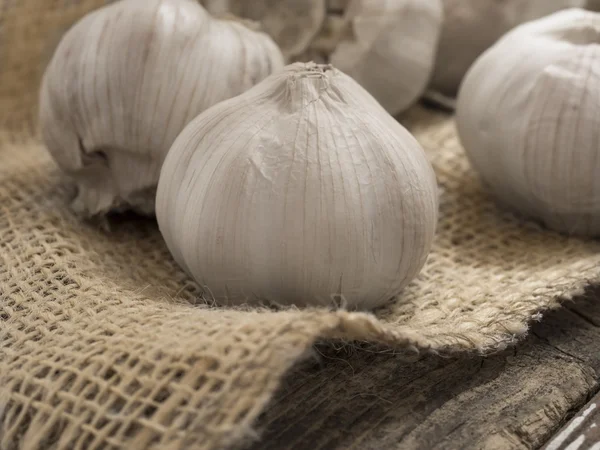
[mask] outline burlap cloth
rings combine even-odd
[[[254,421],[267,404],[286,371],[303,356],[317,339],[365,340],[412,351],[492,351],[507,346],[525,333],[529,321],[599,278],[600,244],[557,236],[494,206],[470,169],[457,140],[452,117],[417,107],[404,120],[429,153],[439,179],[441,194],[441,217],[434,249],[420,277],[396,301],[374,315],[320,310],[232,310],[202,304],[197,287],[180,271],[168,253],[154,222],[130,217],[112,221],[110,233],[76,219],[66,208],[71,189],[36,138],[34,116],[39,76],[60,35],[71,22],[102,1],[0,0],[0,321],[0,449],[221,449],[239,444],[255,436]]]

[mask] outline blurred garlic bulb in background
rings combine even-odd
[[[77,23],[65,34],[45,72],[40,93],[40,120],[43,138],[50,152],[61,168],[74,179],[78,187],[78,194],[72,206],[75,210],[86,215],[93,215],[115,209],[130,208],[150,215],[154,209],[155,191],[163,159],[175,138],[188,122],[201,112],[214,104],[243,92],[273,72],[283,67],[282,55],[274,43],[266,34],[255,32],[236,22],[213,19],[195,0],[123,0],[92,12]]]
[[[405,110],[415,102],[424,92],[431,76],[435,59],[436,49],[442,25],[442,5],[440,0],[351,0],[346,13],[347,22],[350,29],[346,34],[347,38],[341,40],[331,55],[330,61],[333,65],[352,77],[373,95],[389,113],[396,114]]]
[[[543,17],[564,8],[585,6],[587,0],[442,0],[444,9],[444,23],[439,44],[433,75],[430,85],[432,89],[447,96],[455,96],[464,76],[471,65],[482,53],[492,45],[503,35],[514,27],[527,21]]]
[[[190,123],[173,144],[162,169],[157,195],[157,217],[162,234],[176,261],[220,304],[236,304],[262,301],[299,305],[331,305],[337,301],[350,308],[373,308],[392,298],[419,273],[430,250],[437,222],[438,196],[435,175],[418,142],[351,78],[330,66],[296,63],[268,78],[244,94],[214,106]]]
[[[570,234],[600,235],[600,89],[600,14],[578,9],[570,9],[523,25],[510,32],[479,58],[469,71],[459,92],[457,108],[457,127],[463,145],[473,165],[498,198],[527,215],[541,219],[548,227]]]
[[[218,15],[229,13],[260,22],[263,30],[269,34],[279,46],[286,60],[294,60],[305,51],[322,27],[325,20],[326,10],[325,0],[199,0],[211,14]]]
[[[442,0],[229,0],[200,0],[212,13],[221,14],[227,12],[260,21],[263,27],[279,45],[288,61],[331,63],[355,79],[365,88],[392,114],[400,113],[414,103],[424,92],[433,70],[435,55],[442,24]]]

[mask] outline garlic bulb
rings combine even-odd
[[[70,29],[61,41],[44,75],[40,95],[40,119],[43,138],[49,150],[61,168],[73,178],[78,186],[78,194],[72,206],[77,211],[91,216],[117,208],[130,208],[148,214],[153,212],[156,186],[163,159],[175,138],[188,122],[201,112],[218,102],[241,93],[284,65],[282,56],[273,41],[265,34],[253,31],[236,22],[216,20],[193,0],[123,0],[90,13]]]
[[[570,9],[520,26],[508,34],[479,58],[469,71],[459,93],[457,108],[457,124],[460,137],[471,162],[499,199],[527,215],[539,218],[551,228],[571,234],[596,235],[600,233],[600,187],[598,174],[600,170],[600,129],[598,112],[600,100],[600,14],[578,9]]]
[[[397,294],[420,270],[430,249],[436,225],[438,202],[435,176],[418,142],[362,88],[348,76],[330,66],[295,63],[268,78],[244,94],[214,106],[191,122],[173,144],[162,169],[157,195],[157,217],[161,231],[174,258],[218,303],[233,304],[261,301],[300,305],[328,305],[337,300],[350,308],[374,308]]]
[[[438,40],[442,25],[442,5],[440,0],[351,0],[346,13],[346,19],[351,28],[348,38],[341,41],[331,56],[330,63],[355,79],[377,99],[388,112],[395,114],[402,112],[415,102],[424,92],[432,73]]]
[[[584,6],[585,0],[443,0],[444,12],[444,22],[438,49],[433,76],[431,80],[431,88],[447,96],[454,96],[466,72],[474,61],[503,35],[514,27],[527,21],[537,19],[564,8]]]

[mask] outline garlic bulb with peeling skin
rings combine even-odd
[[[439,43],[434,70],[430,85],[432,89],[446,96],[454,97],[464,76],[471,65],[480,55],[497,41],[500,37],[513,28],[525,22],[537,19],[566,8],[584,6],[585,0],[443,0],[444,12],[444,22]]]
[[[457,108],[457,127],[463,145],[473,165],[498,198],[527,215],[540,219],[550,228],[570,234],[600,235],[600,129],[598,112],[600,105],[600,14],[578,9],[570,9],[520,26],[505,36],[479,59],[469,71],[459,93]]]
[[[75,180],[79,191],[72,208],[85,215],[93,215],[111,210],[130,208],[145,214],[153,214],[156,187],[163,159],[175,138],[190,120],[212,105],[241,93],[284,65],[280,51],[266,34],[255,32],[236,22],[213,19],[200,5],[190,0],[123,0],[92,12],[72,27],[62,39],[44,75],[40,97],[40,119],[43,138],[50,152],[61,168]]]
[[[443,11],[441,0],[351,0],[346,13],[346,19],[351,27],[348,38],[340,42],[330,58],[331,64],[351,76],[376,98],[389,113],[397,114],[405,110],[415,102],[424,92],[432,74],[438,40],[442,25]]]
[[[213,107],[191,122],[173,144],[162,169],[157,195],[157,217],[161,232],[176,261],[220,304],[238,304],[265,301],[282,304],[309,305],[330,305],[337,300],[349,308],[369,309],[380,305],[395,295],[418,274],[430,249],[437,221],[438,195],[434,172],[418,142],[350,77],[329,66],[295,63],[268,78],[247,92]]]

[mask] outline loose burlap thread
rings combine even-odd
[[[112,221],[110,232],[76,219],[68,209],[72,186],[62,177],[35,133],[35,110],[39,78],[60,36],[73,21],[103,1],[0,0],[0,291],[0,449],[218,449],[235,447],[257,436],[252,426],[290,367],[307,354],[316,339],[362,340],[412,351],[450,352],[465,351],[491,352],[506,347],[525,333],[529,322],[599,279],[600,244],[557,235],[496,206],[471,170],[459,144],[451,116],[416,107],[403,120],[426,149],[437,173],[441,193],[440,220],[434,248],[422,273],[395,301],[373,314],[320,310],[227,309],[203,303],[198,287],[181,272],[168,253],[154,221],[129,216]]]

